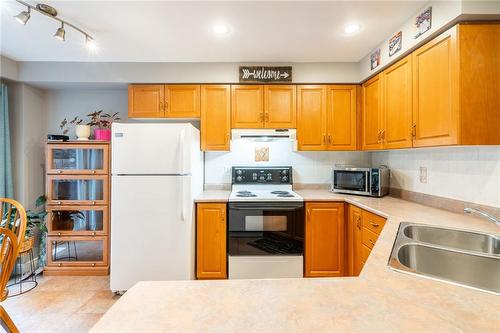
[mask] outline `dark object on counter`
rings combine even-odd
[[[48,134],[47,137],[48,140],[51,141],[61,141],[65,142],[69,140],[69,136],[65,135],[60,135]]]

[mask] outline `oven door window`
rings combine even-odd
[[[302,205],[293,207],[282,208],[247,206],[252,204],[232,204],[229,208],[228,249],[230,255],[286,255],[301,254],[303,251],[303,209]]]
[[[352,191],[367,192],[368,190],[368,173],[364,171],[334,171],[334,188],[337,189],[348,190]]]

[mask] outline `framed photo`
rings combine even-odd
[[[370,56],[370,63],[371,71],[380,65],[381,57],[380,48],[379,48],[373,52]]]
[[[393,56],[396,53],[401,50],[402,46],[402,31],[397,32],[394,36],[393,35],[389,41],[389,56]]]
[[[432,7],[429,7],[426,9],[418,15],[417,16],[415,20],[415,33],[414,38],[416,39],[427,31],[431,29],[432,15]]]

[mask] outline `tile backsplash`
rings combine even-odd
[[[330,178],[331,168],[336,164],[346,164],[360,166],[371,165],[371,160],[370,153],[362,152],[301,152],[293,151],[293,146],[291,142],[283,141],[275,141],[263,142],[253,141],[247,139],[231,140],[231,152],[205,152],[205,183],[209,185],[216,184],[226,184],[231,183],[231,166],[293,166],[293,178],[294,183],[305,183],[324,184],[330,182]],[[269,161],[259,162],[255,162],[255,150],[261,148],[265,148],[269,147]]]
[[[391,187],[410,191],[417,192],[496,207],[500,207],[500,147],[450,147],[388,151],[372,153],[372,161],[374,165],[385,164],[391,168]]]

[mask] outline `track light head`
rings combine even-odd
[[[60,29],[59,27],[54,35],[55,38],[62,41],[65,41],[65,34],[64,23],[62,23]]]
[[[27,11],[23,11],[14,17],[20,24],[26,25],[27,21],[30,19],[31,13],[31,9],[29,6]]]
[[[91,36],[87,35],[85,37],[85,44],[88,50],[92,52],[96,52],[97,50],[97,44],[93,38]]]

